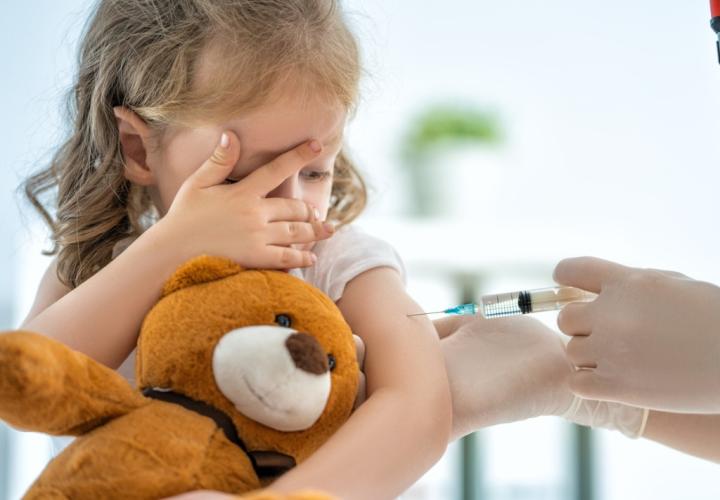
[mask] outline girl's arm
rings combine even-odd
[[[376,268],[360,275],[349,282],[338,305],[353,331],[365,341],[367,352],[365,362],[368,398],[335,435],[307,460],[275,482],[270,489],[286,492],[311,488],[326,491],[347,500],[393,498],[406,489],[441,457],[448,443],[452,422],[452,406],[444,362],[437,334],[431,322],[426,317],[406,318],[408,313],[422,311],[407,295],[397,272],[389,268]]]
[[[691,455],[718,463],[720,463],[720,415],[679,414],[651,411],[648,417],[643,437]]]
[[[44,334],[69,346],[112,368],[117,368],[133,349],[144,316],[159,298],[165,281],[188,257],[177,251],[169,253],[168,248],[173,248],[160,225],[155,225],[143,234],[121,254],[93,276],[71,292],[58,281],[55,272],[55,263],[51,265],[42,281],[34,306],[21,328]]]

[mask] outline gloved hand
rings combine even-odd
[[[631,437],[642,435],[647,414],[646,410],[620,404],[585,400],[573,395],[566,382],[574,370],[566,356],[564,343],[560,335],[536,320],[526,317],[519,317],[487,320],[481,317],[477,317],[441,341],[453,400],[453,440],[483,427],[547,415],[561,416],[580,425],[616,429]]]
[[[561,261],[554,272],[557,283],[577,287],[600,294],[592,303],[572,303],[563,309],[558,318],[558,326],[564,333],[573,336],[567,347],[568,358],[579,369],[568,379],[571,390],[582,397],[620,402],[668,412],[720,413],[720,288],[711,284],[693,280],[681,274],[647,269],[637,269],[594,258],[583,257]]]

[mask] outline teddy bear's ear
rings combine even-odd
[[[231,260],[225,258],[203,255],[192,259],[181,265],[167,281],[164,286],[162,296],[162,298],[178,290],[195,285],[221,279],[241,272],[243,268]]]

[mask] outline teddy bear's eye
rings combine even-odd
[[[332,371],[335,369],[336,365],[336,360],[333,354],[329,354],[327,355],[328,361],[328,366],[330,371]]]
[[[275,318],[275,322],[280,326],[288,328],[290,328],[292,324],[291,318],[288,315],[284,314],[278,314]]]

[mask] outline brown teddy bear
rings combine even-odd
[[[145,318],[138,341],[136,370],[138,389],[133,389],[119,374],[49,338],[29,332],[11,332],[0,335],[0,418],[17,428],[57,435],[80,436],[49,464],[27,493],[25,498],[162,498],[201,488],[237,494],[259,489],[284,471],[307,458],[345,422],[351,412],[357,389],[359,373],[351,331],[333,302],[319,290],[286,273],[275,271],[249,271],[225,259],[201,256],[181,266],[166,284],[161,298]],[[246,498],[273,499],[282,497],[260,491]],[[322,494],[308,493],[291,497],[299,499],[328,498]]]

